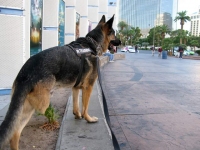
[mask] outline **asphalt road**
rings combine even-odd
[[[140,51],[140,53],[125,53],[126,57],[124,60],[118,60],[113,63],[109,63],[102,68],[102,74],[104,90],[107,100],[112,126],[122,150],[200,150],[200,100],[200,60],[181,59],[172,57],[167,57],[167,59],[162,59],[156,54],[155,56],[151,56],[151,51]]]

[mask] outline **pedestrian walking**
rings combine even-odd
[[[151,48],[152,54],[152,56],[154,56],[155,50],[154,44]]]
[[[159,47],[158,52],[158,57],[160,57],[162,52],[162,47]]]
[[[182,46],[179,46],[179,50],[178,50],[180,54],[179,57],[181,60],[182,58],[182,57],[184,50]]]
[[[135,53],[138,53],[138,47],[139,46],[135,45]]]

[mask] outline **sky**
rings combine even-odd
[[[197,12],[200,7],[200,0],[178,0],[178,12],[183,11],[187,10],[185,11],[187,11],[187,15],[189,16],[194,13]],[[190,22],[186,22],[188,23],[185,23],[184,28],[184,30],[186,30],[190,31]],[[180,20],[177,24],[177,28],[180,29]]]

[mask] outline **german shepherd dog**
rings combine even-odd
[[[31,57],[27,61],[23,66],[19,72],[13,84],[12,89],[12,93],[11,102],[7,113],[5,118],[0,127],[0,149],[2,150],[4,145],[10,140],[10,148],[13,150],[18,150],[19,141],[21,133],[24,127],[25,127],[35,110],[43,114],[44,114],[50,103],[50,93],[53,87],[57,85],[57,84],[63,87],[71,87],[73,95],[73,113],[76,119],[80,119],[83,117],[87,122],[92,123],[97,122],[99,118],[91,117],[88,113],[88,108],[90,97],[93,87],[98,75],[97,74],[97,57],[107,50],[110,41],[115,39],[115,33],[112,27],[114,16],[106,22],[105,20],[105,16],[103,16],[97,26],[83,38],[79,38],[75,41],[67,45],[59,47],[57,46],[43,51]],[[77,53],[75,49],[80,48],[89,49],[91,50],[91,54],[87,56],[83,59]],[[82,91],[82,112],[80,112],[79,107],[79,102],[78,97],[80,88]],[[77,80],[80,73],[80,65],[84,62],[82,70],[82,74],[79,82],[77,83]],[[75,87],[75,82],[77,85]]]

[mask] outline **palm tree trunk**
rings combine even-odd
[[[186,39],[184,39],[184,43],[186,46]]]
[[[181,24],[181,30],[183,30],[183,24]]]
[[[182,44],[182,38],[180,38],[180,44]]]
[[[131,45],[133,45],[132,42],[132,37],[131,40]]]
[[[181,23],[180,21],[181,27],[182,32],[183,30],[184,20],[181,19]],[[180,38],[180,44],[182,44],[182,38]]]

